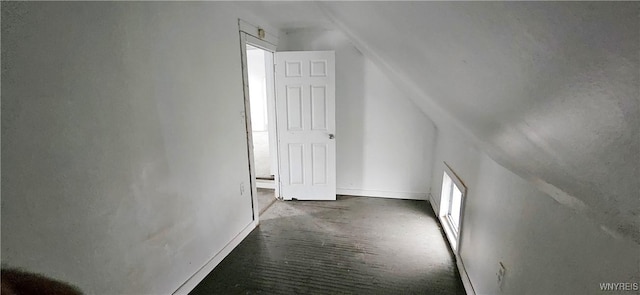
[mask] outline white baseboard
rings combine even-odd
[[[256,187],[259,188],[271,189],[275,189],[275,182],[272,180],[265,180],[257,179],[256,182]]]
[[[456,262],[462,281],[467,295],[474,295],[476,294],[474,289],[469,278],[463,263],[461,259],[458,255],[456,258]]]
[[[258,222],[254,220],[246,227],[220,251],[215,255],[193,275],[184,283],[173,293],[174,295],[183,294],[187,294],[193,290],[227,255],[236,247],[240,244],[241,241],[248,236],[250,232],[258,226]]]
[[[389,198],[396,199],[426,200],[427,200],[427,193],[403,192],[382,191],[370,190],[348,189],[341,188],[337,188],[336,193],[339,195],[362,196],[371,197]]]

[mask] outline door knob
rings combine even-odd
[[[334,134],[329,134],[329,139],[334,139]]]

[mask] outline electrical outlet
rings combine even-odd
[[[499,262],[499,268],[497,274],[497,281],[500,289],[502,290],[503,283],[504,281],[504,277],[506,273],[506,270],[502,262]]]
[[[244,182],[241,182],[240,185],[240,194],[243,195],[244,195],[245,187]]]

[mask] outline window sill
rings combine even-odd
[[[456,234],[454,230],[453,231],[453,226],[447,217],[446,215],[444,216],[440,216],[440,220],[442,225],[443,225],[443,229],[448,240],[450,245],[451,245],[453,252],[456,253],[457,251],[457,245],[458,239]]]

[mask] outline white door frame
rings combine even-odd
[[[240,41],[243,85],[246,129],[247,137],[247,143],[251,189],[253,213],[253,220],[259,223],[259,206],[258,206],[253,143],[250,104],[248,74],[246,47],[247,44],[264,50],[273,53],[274,59],[277,45],[277,37],[265,31],[242,20],[239,20]],[[275,161],[277,164],[278,149],[276,140],[272,143],[272,136],[277,140],[277,135],[275,111],[272,115],[268,115],[268,123],[270,142],[270,153],[272,157],[276,157]],[[267,91],[271,91],[271,99],[267,100],[268,108],[275,110],[275,84],[267,87]],[[277,165],[271,169],[274,169],[275,196],[279,196],[279,168]],[[273,69],[266,69],[274,76]],[[271,150],[272,144],[276,145]],[[273,67],[273,59],[270,65]],[[275,83],[272,79],[271,83]]]

